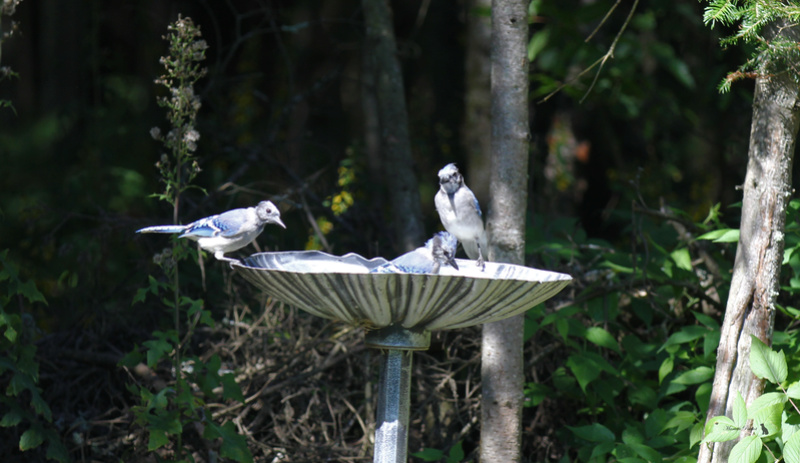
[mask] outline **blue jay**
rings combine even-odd
[[[455,260],[455,255],[458,243],[456,237],[447,232],[439,232],[426,242],[425,246],[417,248],[413,251],[406,253],[391,261],[371,271],[371,273],[411,273],[418,274],[423,273],[438,274],[440,267],[444,264],[449,265],[458,270],[457,264]]]
[[[214,254],[216,260],[235,261],[237,260],[224,257],[225,253],[240,249],[251,243],[263,230],[266,224],[271,223],[279,225],[285,229],[285,225],[280,218],[280,211],[271,201],[262,201],[255,207],[235,209],[216,215],[200,219],[187,225],[171,225],[146,227],[137,231],[137,233],[181,233],[180,238],[187,238],[197,241],[200,247]]]
[[[451,163],[442,168],[438,174],[440,185],[440,189],[435,196],[435,205],[444,228],[455,236],[461,243],[469,259],[477,260],[477,265],[484,269],[484,253],[488,251],[486,234],[482,217],[482,213],[477,199],[473,193],[466,185],[462,176],[455,165]]]

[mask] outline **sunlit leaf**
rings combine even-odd
[[[775,384],[780,384],[785,381],[788,373],[787,363],[783,351],[776,352],[755,336],[751,335],[752,342],[750,353],[750,361],[753,374],[760,378],[765,379]]]
[[[747,436],[735,445],[731,451],[728,461],[731,463],[753,463],[757,460],[761,453],[762,445],[761,439],[757,436]]]

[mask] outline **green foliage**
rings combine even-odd
[[[528,313],[526,332],[539,338],[538,343],[551,344],[542,337],[563,342],[565,360],[543,384],[529,383],[524,391],[530,407],[552,399],[577,410],[577,419],[568,421],[561,437],[574,450],[574,461],[600,461],[630,459],[637,461],[692,460],[701,444],[733,440],[747,434],[734,448],[730,461],[756,461],[763,453],[792,462],[800,462],[800,412],[793,402],[800,397],[800,342],[795,331],[775,331],[774,343],[784,348],[775,350],[753,337],[749,361],[754,374],[778,388],[763,395],[747,407],[742,397],[736,397],[731,417],[719,416],[704,424],[720,336],[719,316],[731,277],[734,251],[739,232],[723,224],[719,206],[713,206],[704,221],[691,224],[678,209],[654,211],[638,206],[631,219],[634,252],[620,253],[621,246],[588,238],[573,220],[560,220],[534,230],[528,242],[534,252],[550,267],[568,261],[574,275],[581,275],[587,284],[571,303],[551,313],[539,307]],[[793,302],[800,287],[800,200],[792,200],[787,209],[782,297]],[[777,306],[790,327],[800,314],[799,309],[787,304]]]
[[[722,39],[720,44],[725,47],[743,43],[756,45],[754,50],[747,61],[736,71],[728,74],[718,87],[721,92],[729,92],[733,82],[746,77],[751,78],[788,71],[795,79],[800,79],[800,73],[796,67],[800,54],[796,42],[776,39],[768,40],[763,33],[765,26],[778,20],[784,20],[795,25],[800,19],[800,6],[777,0],[764,1],[758,0],[709,0],[703,16],[703,22],[712,29],[718,24],[726,26],[738,26],[735,33]]]
[[[28,426],[19,439],[19,449],[24,452],[47,443],[47,457],[62,462],[70,461],[66,449],[60,439],[58,433],[47,424],[52,422],[52,411],[41,395],[41,390],[37,385],[39,378],[39,364],[36,358],[37,347],[34,343],[35,328],[31,315],[15,312],[14,305],[22,307],[26,304],[46,303],[45,299],[31,280],[23,280],[16,265],[8,259],[8,249],[0,253],[0,339],[0,385],[4,385],[4,394],[0,396],[0,411],[4,412],[0,420],[0,427],[6,428]]]
[[[752,463],[758,460],[764,450],[774,459],[783,459],[788,463],[800,463],[800,424],[800,412],[792,399],[800,399],[800,382],[796,381],[787,384],[788,366],[783,350],[777,352],[765,344],[755,336],[751,336],[750,363],[753,374],[776,386],[780,391],[766,393],[756,399],[748,406],[738,391],[733,404],[732,417],[718,416],[711,419],[706,425],[703,443],[722,442],[734,440],[745,434],[731,451],[729,461]]]
[[[232,372],[222,372],[220,358],[216,355],[205,361],[195,356],[186,356],[184,351],[200,325],[214,326],[211,312],[205,309],[203,300],[189,297],[182,293],[179,275],[179,263],[188,260],[198,260],[198,252],[185,241],[174,237],[172,247],[154,256],[153,261],[162,271],[163,277],[148,276],[148,286],[139,289],[133,300],[134,304],[145,302],[150,295],[173,312],[174,328],[166,331],[157,330],[152,333],[152,338],[142,344],[143,353],[137,349],[126,356],[120,364],[130,368],[143,361],[151,368],[155,368],[162,362],[171,362],[175,377],[173,386],[154,392],[143,386],[131,386],[131,391],[139,396],[140,404],[133,408],[136,423],[149,431],[148,450],[155,451],[174,442],[176,461],[182,461],[183,452],[182,435],[188,427],[198,423],[204,427],[203,438],[211,440],[221,438],[220,456],[240,462],[253,462],[245,437],[238,434],[230,421],[219,426],[205,407],[208,399],[245,401]],[[164,154],[157,165],[166,191],[155,196],[171,204],[177,220],[181,193],[195,187],[191,182],[200,170],[193,154],[200,135],[194,127],[200,102],[192,87],[205,72],[198,63],[204,59],[207,46],[191,19],[180,18],[169,27],[169,55],[161,59],[167,73],[156,81],[169,89],[171,96],[158,98],[159,105],[166,108],[171,129],[163,138],[159,129],[153,129],[150,135],[163,143],[170,155]]]
[[[726,254],[735,244],[713,242],[714,230],[723,228],[718,207],[713,207],[704,222],[692,223],[681,210],[669,209],[655,212],[639,206],[631,219],[634,252],[620,252],[621,246],[590,238],[571,220],[552,221],[545,227],[529,228],[533,233],[528,239],[529,249],[543,261],[546,268],[558,268],[559,262],[568,262],[572,273],[586,284],[573,302],[550,313],[539,307],[527,315],[528,332],[537,337],[537,344],[562,343],[565,360],[544,384],[529,383],[525,390],[528,406],[535,406],[548,399],[575,410],[577,417],[567,421],[559,436],[572,450],[573,461],[601,462],[610,460],[661,461],[692,459],[702,438],[702,425],[710,391],[720,333],[719,321],[710,314],[721,310],[730,276],[730,254]],[[710,239],[698,240],[692,237],[704,235]]]
[[[459,441],[449,449],[450,450],[446,453],[442,450],[430,448],[426,448],[422,451],[411,454],[411,456],[421,459],[422,461],[435,462],[458,463],[464,460],[465,454],[462,446],[462,442]]]

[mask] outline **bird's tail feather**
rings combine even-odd
[[[176,225],[166,225],[162,226],[153,226],[140,229],[135,233],[181,233],[185,231],[186,226]]]

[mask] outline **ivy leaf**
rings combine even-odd
[[[746,405],[742,396],[740,392],[737,391],[737,396],[734,400],[732,413],[733,417],[733,421],[736,427],[741,428],[745,426],[747,419],[747,412]]]
[[[785,381],[788,373],[787,363],[783,351],[776,352],[769,347],[754,335],[751,335],[752,342],[750,353],[750,361],[753,374],[760,378],[765,379],[775,384],[780,384]]]

